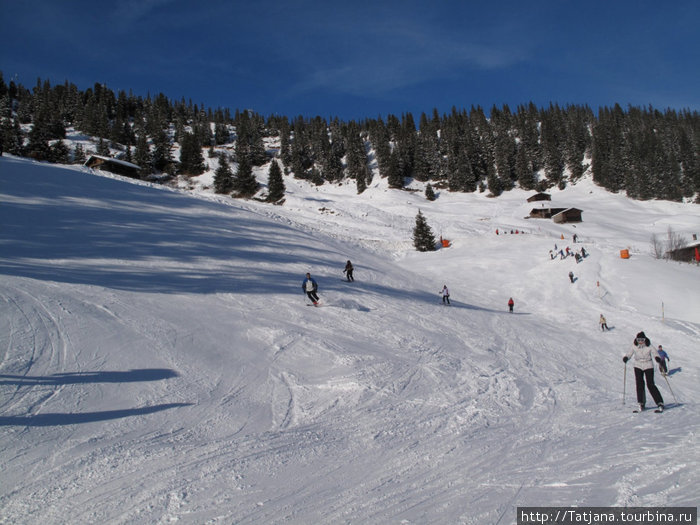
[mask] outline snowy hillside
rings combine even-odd
[[[553,194],[553,204],[582,208],[584,222],[574,225],[524,218],[534,206],[523,191],[512,191],[495,200],[480,194],[440,194],[432,203],[419,192],[388,190],[380,178],[359,197],[352,185],[317,187],[286,177],[287,195],[284,207],[158,187],[105,174],[2,157],[0,169],[0,524],[296,523],[513,524],[518,506],[696,506],[700,500],[700,360],[700,268],[652,258],[651,233],[664,237],[669,227],[686,238],[700,233],[700,205],[634,201],[604,192],[587,181]],[[629,365],[623,406],[624,355],[640,329],[670,353],[670,378],[655,377],[669,410],[634,414],[634,375]],[[452,247],[422,254],[412,249],[411,234],[419,208],[435,232],[452,242]],[[322,307],[310,308],[300,286],[307,271],[318,281]],[[582,262],[549,258],[555,246],[590,252]],[[355,264],[355,283],[344,282],[342,271],[348,258]],[[453,304],[443,307],[437,294],[446,283]],[[612,331],[602,333],[597,323],[603,312]],[[515,299],[515,313],[507,312],[508,297]],[[620,259],[619,250],[630,249],[631,259]]]

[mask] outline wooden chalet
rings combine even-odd
[[[132,163],[109,157],[95,155],[91,155],[84,164],[86,166],[93,169],[97,169],[110,172],[116,174],[133,178],[140,178],[140,167]]]
[[[532,196],[527,199],[527,202],[547,201],[551,201],[551,195],[544,193],[540,192]]]
[[[696,243],[687,246],[666,252],[666,257],[670,259],[675,261],[688,262],[693,262],[695,261],[700,262],[700,243]]]
[[[541,208],[533,208],[530,212],[529,216],[532,218],[539,218],[550,219],[555,215],[566,210],[566,208],[547,208],[543,207]]]
[[[567,209],[560,211],[552,216],[552,220],[556,223],[582,222],[582,210],[575,208],[567,208]]]

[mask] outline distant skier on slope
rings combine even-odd
[[[658,406],[657,411],[662,412],[664,408],[664,402],[662,396],[654,382],[654,363],[652,356],[659,364],[661,360],[655,348],[651,345],[650,341],[643,332],[639,332],[634,340],[633,347],[623,358],[623,362],[626,364],[630,357],[634,356],[634,367],[636,383],[636,388],[637,400],[639,404],[639,411],[644,411],[646,402],[645,383],[646,378],[646,386],[654,401]]]
[[[670,358],[667,353],[663,350],[662,345],[659,345],[657,351],[660,358],[659,367],[660,373],[663,375],[667,375],[668,372],[667,361],[670,361]]]
[[[317,293],[318,286],[315,280],[311,278],[310,273],[307,273],[304,282],[303,280],[302,288],[306,294],[315,306],[317,306],[320,299]]]
[[[354,281],[353,273],[354,269],[354,268],[350,260],[348,260],[346,264],[345,268],[342,272],[346,274],[346,280],[350,282]]]
[[[509,308],[510,313],[513,313],[514,305],[514,301],[512,297],[511,297],[507,303]]]
[[[601,331],[609,330],[606,319],[602,313],[601,312],[599,322],[601,327]]]
[[[442,300],[443,304],[445,304],[450,305],[449,295],[450,297],[449,291],[446,285],[444,285],[442,290],[438,294],[442,296]]]

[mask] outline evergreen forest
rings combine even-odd
[[[118,157],[139,166],[142,179],[159,174],[195,176],[205,172],[204,155],[223,157],[216,175],[216,191],[250,198],[258,189],[251,170],[278,158],[284,173],[320,184],[353,181],[361,194],[373,178],[373,162],[392,188],[401,188],[411,179],[428,183],[432,187],[457,192],[487,191],[495,197],[515,187],[542,192],[553,187],[563,188],[590,172],[598,186],[642,200],[700,201],[700,117],[697,111],[646,107],[602,107],[596,111],[581,105],[537,107],[532,103],[516,107],[453,109],[448,113],[387,115],[347,122],[334,118],[277,115],[265,117],[250,110],[211,109],[184,99],[174,101],[161,94],[143,97],[122,91],[115,92],[101,83],[82,91],[69,82],[53,85],[40,78],[32,89],[13,82],[6,83],[0,71],[0,151],[55,163],[83,163],[89,154],[106,155],[118,151]],[[74,129],[92,139],[93,151],[65,145],[67,129]],[[274,201],[282,200],[277,163],[270,174],[276,183]],[[280,149],[265,148],[271,137]],[[232,172],[229,162],[236,163],[238,172]]]

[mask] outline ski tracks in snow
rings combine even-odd
[[[51,381],[50,376],[57,370],[64,370],[72,350],[70,338],[59,314],[51,309],[58,310],[62,308],[60,304],[52,304],[56,300],[49,298],[40,298],[25,290],[21,290],[17,287],[5,287],[0,294],[5,305],[3,315],[7,330],[4,337],[2,367],[5,372],[12,372],[0,375],[0,385],[7,394],[3,395],[2,410],[3,414],[24,415],[30,416],[40,412],[42,407],[61,391],[64,386],[59,382]],[[21,407],[23,414],[16,414],[16,410]]]

